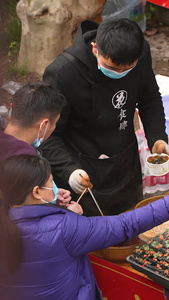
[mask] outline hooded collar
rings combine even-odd
[[[97,60],[92,51],[92,47],[91,42],[96,40],[95,39],[98,26],[99,25],[95,22],[89,21],[83,21],[80,26],[78,30],[72,46],[64,50],[67,52],[71,54],[75,57],[87,67],[90,71],[90,73],[97,72],[98,72],[97,64]]]
[[[96,35],[99,24],[93,21],[88,20],[84,20],[80,25],[77,31],[74,41],[73,45],[64,51],[69,53],[78,59],[86,67],[88,75],[97,83],[111,81],[112,79],[106,76],[98,69],[98,65],[97,60],[95,56],[92,51],[92,47],[91,42],[95,42]],[[144,55],[144,51],[143,49],[143,53],[139,61]]]
[[[96,67],[97,66],[97,62],[96,58],[93,54],[92,51],[92,47],[91,42],[94,41],[95,41],[96,34],[98,27],[99,24],[95,23],[97,22],[89,21],[83,21],[80,26],[77,32],[74,42],[72,46],[72,49],[74,53],[75,58],[76,57],[82,62],[90,69],[91,68],[91,64],[95,66]]]

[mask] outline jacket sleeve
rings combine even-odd
[[[68,188],[68,180],[71,173],[75,170],[81,167],[79,163],[75,160],[67,150],[66,145],[64,141],[64,132],[68,125],[71,113],[71,109],[68,100],[66,105],[63,109],[59,120],[54,131],[50,137],[41,145],[40,149],[44,157],[50,162],[54,179],[58,185],[63,184],[65,188]],[[63,58],[60,55],[56,60],[47,67],[44,73],[43,77],[43,81],[49,84],[53,89],[57,89],[66,96],[65,93],[65,86],[63,78],[61,78],[61,74],[60,69],[65,65],[66,67],[66,63],[64,60],[67,58]]]
[[[77,215],[74,216],[70,215],[66,218],[64,225],[63,236],[64,243],[67,250],[71,256],[77,256],[94,251],[118,244],[125,241],[130,240],[137,236],[137,235],[150,229],[168,220],[169,218],[169,196],[165,196],[165,197],[161,199],[151,203],[146,206],[115,216],[91,217],[84,217]]]
[[[146,40],[145,42],[144,51],[144,55],[138,63],[139,65],[141,75],[138,79],[141,83],[140,95],[138,104],[139,112],[144,128],[145,134],[148,141],[149,148],[151,150],[155,142],[160,139],[168,142],[167,134],[165,132],[165,119],[164,110],[161,98],[161,93],[160,95],[159,90],[152,67],[152,61],[150,52],[150,48]]]

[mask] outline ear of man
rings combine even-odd
[[[97,49],[96,44],[95,42],[91,42],[92,47],[92,51],[95,56],[97,56],[97,51],[98,53]]]
[[[38,120],[37,126],[39,129],[40,138],[43,136],[46,130],[46,128],[49,123],[49,119],[47,118],[43,119],[42,118],[39,122]]]

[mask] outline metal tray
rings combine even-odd
[[[167,289],[169,289],[169,278],[167,278],[164,276],[160,274],[159,274],[152,270],[148,268],[144,267],[132,260],[131,256],[129,256],[125,259],[129,262],[133,268],[140,272],[145,274],[146,275],[151,279],[158,283]]]

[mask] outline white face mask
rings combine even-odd
[[[55,204],[56,204],[57,197],[56,194],[54,198],[51,202],[50,200],[49,202],[43,199],[40,200],[45,203],[46,203],[50,204],[48,203]]]
[[[43,121],[40,125],[40,126],[37,137],[32,144],[32,145],[34,148],[38,148],[40,146],[44,139],[47,131],[48,126],[48,122],[46,125],[46,127],[42,138],[39,138],[40,134],[40,131],[43,123],[44,123]]]
[[[53,187],[52,188],[46,187],[41,187],[41,188],[49,190],[52,190],[54,194],[54,198],[51,202],[50,200],[49,202],[43,199],[40,200],[43,201],[45,203],[49,203],[56,204],[56,201],[58,197],[58,188],[53,180]]]

